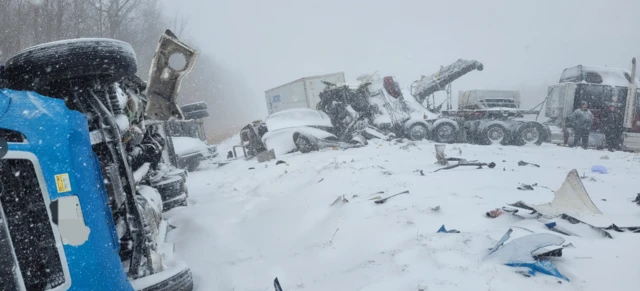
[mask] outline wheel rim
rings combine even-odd
[[[503,140],[505,136],[505,130],[502,128],[498,126],[494,126],[494,127],[489,128],[487,132],[487,137],[492,144],[501,143]]]
[[[436,134],[441,141],[445,140],[445,141],[450,139],[453,134],[454,130],[454,129],[451,125],[447,124],[441,126],[439,126]]]
[[[532,144],[538,142],[540,135],[540,134],[537,128],[532,127],[524,129],[521,133],[521,134],[523,141],[527,144]]]
[[[300,137],[296,140],[296,144],[298,148],[301,152],[304,152],[308,151],[309,147],[309,143],[307,142],[306,138]]]
[[[412,140],[421,140],[425,138],[426,136],[426,129],[422,126],[415,126],[410,129],[409,135]]]

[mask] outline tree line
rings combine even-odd
[[[21,50],[34,45],[64,39],[94,37],[118,39],[129,43],[134,47],[138,61],[138,75],[146,80],[148,72],[160,35],[168,28],[181,38],[189,28],[185,19],[167,18],[157,0],[0,0],[0,64]],[[251,91],[240,74],[217,63],[214,57],[202,53],[193,72],[186,78],[182,88],[181,104],[205,100],[208,104],[211,115],[207,123],[208,134],[218,140],[235,132],[245,121],[238,116],[253,110],[256,105],[242,100],[251,100]],[[182,39],[190,45],[195,45],[188,39]]]

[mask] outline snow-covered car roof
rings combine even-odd
[[[324,112],[316,110],[304,108],[297,108],[280,111],[269,116],[265,119],[265,122],[269,131],[273,131],[287,128],[305,126],[328,127],[333,127],[329,116]]]
[[[204,152],[208,152],[208,145],[201,140],[196,138],[186,137],[172,137],[172,141],[174,146],[175,153],[179,156],[183,156],[195,153]]]

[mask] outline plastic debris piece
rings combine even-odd
[[[496,218],[500,216],[504,212],[501,209],[497,208],[488,212],[486,212],[486,216],[490,218]]]
[[[454,229],[448,230],[446,230],[445,225],[442,225],[437,232],[438,233],[460,233],[460,231]]]
[[[530,269],[529,274],[535,277],[536,273],[540,273],[556,277],[570,282],[570,281],[567,277],[560,273],[553,263],[547,260],[543,260],[535,262],[520,262],[508,263],[504,265],[515,267],[524,267]]]
[[[593,167],[592,165],[591,171],[595,173],[606,174],[608,173],[607,168],[603,166],[598,165],[594,165]]]

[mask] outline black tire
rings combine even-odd
[[[540,124],[535,123],[531,122],[527,122],[518,127],[516,130],[514,138],[514,144],[521,146],[528,144],[534,144],[538,146],[542,144],[547,138],[545,128]]]
[[[42,44],[24,50],[8,60],[3,74],[7,80],[9,88],[19,90],[36,90],[56,81],[88,77],[99,77],[111,82],[119,80],[126,76],[135,75],[137,68],[136,54],[130,44],[120,41],[109,39],[82,39],[84,40],[62,41]]]
[[[414,124],[409,128],[407,132],[407,136],[410,140],[417,141],[425,139],[427,139],[428,135],[428,128],[424,125],[419,123],[415,123],[417,124]]]
[[[308,153],[312,151],[316,151],[319,150],[318,146],[311,141],[308,137],[302,134],[296,133],[295,132],[293,137],[295,145],[298,151],[302,153]]]
[[[443,122],[435,127],[432,134],[433,137],[436,142],[445,143],[454,143],[456,139],[457,133],[457,131],[455,125],[449,122]]]
[[[191,270],[187,268],[181,272],[158,283],[154,285],[147,287],[139,291],[193,291],[193,280]]]
[[[186,113],[196,111],[203,110],[207,110],[208,108],[206,103],[204,102],[197,102],[199,103],[194,103],[185,105],[181,107],[182,112],[186,114]]]
[[[196,110],[198,111],[187,112],[189,113],[184,113],[184,115],[185,119],[189,120],[194,119],[202,119],[207,117],[210,116],[209,112],[206,110]]]
[[[482,130],[480,138],[481,143],[485,145],[500,144],[504,145],[507,144],[510,138],[509,131],[507,127],[501,124],[491,124],[491,125],[484,127]]]

